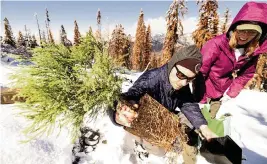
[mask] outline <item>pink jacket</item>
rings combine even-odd
[[[206,91],[203,98],[202,97],[201,103],[206,103],[207,98],[213,98],[211,99],[221,98],[229,86],[229,88],[226,94],[231,97],[236,97],[243,88],[246,83],[252,78],[256,68],[257,60],[259,55],[267,51],[267,42],[266,38],[267,30],[267,4],[265,3],[247,2],[241,9],[233,21],[227,33],[216,37],[210,40],[202,47],[201,52],[203,56],[203,63],[200,71],[201,71],[205,79]],[[242,55],[236,61],[234,50],[229,47],[229,32],[236,28],[237,25],[243,21],[255,21],[259,22],[262,28],[263,32],[260,39],[260,47],[257,48],[250,58]],[[237,71],[240,70],[237,77],[233,80],[232,73],[233,71]]]

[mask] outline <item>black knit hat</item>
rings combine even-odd
[[[196,74],[199,72],[201,64],[199,61],[200,60],[190,58],[189,59],[185,59],[181,61],[179,61],[175,64],[178,65],[182,66],[188,69]]]
[[[181,48],[177,51],[174,52],[172,57],[168,63],[168,73],[169,75],[172,68],[173,68],[175,64],[178,64],[185,67],[186,68],[190,69],[192,72],[196,73],[198,72],[201,65],[202,60],[202,56],[199,49],[196,45],[192,45]]]

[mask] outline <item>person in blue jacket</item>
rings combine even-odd
[[[136,108],[138,108],[140,98],[147,93],[149,95],[156,100],[170,111],[181,116],[182,114],[187,121],[187,126],[193,131],[196,129],[200,131],[202,137],[203,137],[209,141],[212,138],[218,137],[208,128],[206,120],[202,114],[198,104],[195,100],[189,86],[189,82],[192,82],[196,77],[200,69],[202,60],[202,56],[199,50],[195,45],[191,45],[174,52],[172,57],[169,62],[161,67],[144,72],[134,83],[132,87],[126,92],[121,94],[120,100],[125,100],[131,104]],[[138,113],[133,112],[126,104],[120,104],[120,109],[114,115],[116,123],[125,126],[130,126],[130,123],[137,117]],[[180,110],[180,112],[176,111],[177,106]]]

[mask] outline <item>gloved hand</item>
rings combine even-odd
[[[217,138],[218,136],[209,129],[207,125],[201,125],[199,129],[200,129],[201,133],[199,134],[202,139],[207,139],[205,140],[209,141],[213,138]]]
[[[116,111],[115,120],[117,123],[127,127],[130,127],[133,120],[137,118],[138,114],[128,106],[126,104],[122,104],[120,101],[118,104],[118,106]],[[134,104],[133,107],[137,109],[138,108],[138,104]]]
[[[224,103],[231,99],[231,97],[230,97],[226,94],[219,100],[223,103]]]

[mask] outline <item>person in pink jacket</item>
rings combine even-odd
[[[211,107],[211,116],[214,118],[222,102],[226,101],[237,96],[244,87],[247,82],[252,78],[255,71],[258,57],[261,54],[267,52],[267,42],[266,38],[267,28],[267,3],[247,2],[240,10],[234,19],[227,32],[227,33],[218,36],[210,40],[202,47],[201,52],[203,56],[203,63],[200,70],[203,75],[205,82],[205,92],[200,103],[210,103]]]

